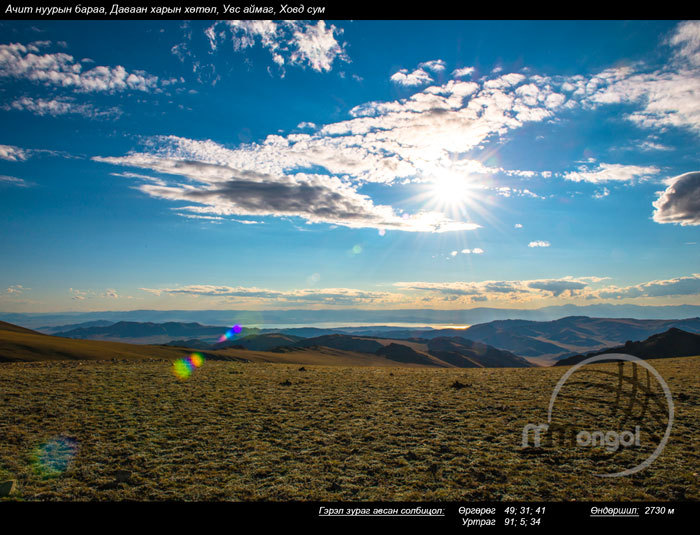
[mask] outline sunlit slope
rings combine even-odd
[[[116,342],[71,339],[46,335],[3,322],[0,326],[0,362],[59,360],[160,359],[175,359],[183,357],[196,350],[186,348],[163,346],[139,345]],[[320,347],[287,353],[279,353],[232,349],[213,351],[200,351],[207,359],[275,363],[356,366],[398,366],[417,367],[422,365],[413,363],[401,363],[376,355]],[[429,364],[433,366],[440,364]]]
[[[80,340],[75,340],[50,336],[36,333],[0,329],[0,361],[82,360],[129,359],[174,359],[179,358],[187,354],[187,350],[179,348],[169,348],[154,346],[135,345],[123,343]]]
[[[40,335],[41,333],[10,323],[0,321],[0,331],[21,332],[21,333],[34,334]]]

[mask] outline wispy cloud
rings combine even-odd
[[[601,163],[593,167],[585,165],[579,167],[578,171],[567,172],[563,174],[564,178],[571,181],[578,182],[584,181],[593,183],[610,182],[614,181],[621,182],[627,182],[642,179],[658,174],[661,170],[654,166],[644,166]]]
[[[275,64],[282,69],[286,65],[308,67],[317,72],[326,72],[331,71],[336,61],[350,61],[345,48],[345,44],[338,41],[343,30],[333,25],[327,26],[325,21],[321,20],[316,22],[303,21],[241,20],[217,21],[204,31],[212,51],[220,52],[220,45],[230,39],[233,45],[234,51],[241,51],[254,46],[259,45],[269,51]]]
[[[28,151],[19,147],[6,145],[0,145],[0,159],[11,161],[22,161],[26,160],[29,156]]]
[[[583,295],[583,290],[588,288],[591,283],[598,283],[606,279],[594,276],[586,277],[569,277],[554,279],[518,280],[491,280],[475,282],[398,282],[393,285],[403,291],[414,292],[421,292],[429,294],[433,300],[460,301],[466,303],[489,300],[522,302],[537,299],[560,297],[574,298]]]
[[[658,297],[696,295],[700,295],[700,274],[694,274],[691,276],[679,277],[671,279],[651,281],[636,285],[620,287],[614,286],[610,286],[599,290],[593,293],[595,297],[603,299],[615,299],[649,297]]]
[[[25,96],[14,100],[4,105],[2,109],[6,110],[29,111],[40,116],[56,116],[72,114],[94,119],[101,118],[118,118],[122,113],[121,109],[117,107],[111,107],[107,109],[101,109],[86,103],[77,103],[74,99],[66,97],[49,99],[33,98]]]
[[[395,299],[394,295],[388,292],[382,292],[343,288],[301,289],[284,291],[253,287],[241,287],[206,285],[189,285],[173,288],[141,288],[139,289],[159,296],[162,295],[200,297],[213,297],[239,301],[251,300],[260,301],[273,301],[280,303],[322,304],[332,306],[340,305],[344,306],[390,302]]]
[[[469,76],[471,76],[475,70],[474,67],[462,67],[464,68],[459,68],[452,71],[452,76],[456,78],[461,78]]]
[[[531,241],[528,245],[528,247],[533,248],[543,248],[550,247],[550,242],[546,241],[538,240],[540,241]]]
[[[28,187],[32,184],[23,179],[11,176],[4,175],[0,175],[0,185],[7,185],[21,187]]]
[[[18,295],[26,291],[32,290],[30,289],[32,288],[28,288],[21,286],[23,285],[15,284],[17,285],[12,285],[6,289],[6,293],[11,294]]]
[[[49,41],[39,44],[26,45],[15,43],[0,45],[0,77],[22,79],[62,88],[72,89],[79,92],[118,92],[130,90],[146,92],[156,90],[162,84],[170,84],[171,80],[161,80],[157,77],[140,70],[130,72],[120,65],[114,67],[98,66],[85,70],[82,63],[70,55],[63,52],[41,53],[40,48],[50,45]]]

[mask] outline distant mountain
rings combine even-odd
[[[324,342],[339,345],[346,343],[347,347],[376,349],[375,353],[338,349],[325,346],[298,347],[284,346],[277,351],[254,351],[240,346],[213,350],[209,349],[200,351],[206,360],[295,364],[388,367],[459,367],[519,365],[497,360],[498,350],[464,340],[453,339],[449,346],[448,362],[430,354],[427,341],[413,340],[402,341],[361,339],[346,335],[324,338]],[[188,356],[194,348],[181,346],[133,344],[119,342],[75,339],[42,334],[11,324],[0,322],[0,363],[11,362],[57,360],[149,360],[164,361],[163,367],[171,366],[168,362]],[[504,354],[505,360],[510,359],[510,355]],[[341,337],[349,339],[342,342]]]
[[[214,342],[227,331],[229,327],[217,326],[208,326],[197,323],[168,322],[164,323],[147,323],[121,321],[110,325],[104,326],[83,327],[55,333],[53,335],[68,338],[113,341],[122,341],[134,343],[154,344],[167,343],[175,339],[190,339],[195,338],[200,339],[204,342]],[[251,334],[252,330],[244,329],[241,334]]]
[[[116,322],[104,320],[96,320],[81,323],[55,326],[43,326],[36,329],[38,331],[47,334],[52,334],[85,328],[96,327],[106,327],[114,324]]]
[[[323,329],[312,327],[273,329],[243,328],[240,334],[221,343],[217,342],[228,327],[205,325],[194,322],[170,322],[162,323],[121,321],[111,324],[106,320],[95,320],[99,325],[85,325],[72,329],[48,334],[70,338],[149,344],[164,344],[195,349],[220,349],[237,346],[256,351],[276,350],[285,346],[302,348],[316,346],[374,354],[384,344],[376,340],[433,339],[447,337],[459,337],[478,342],[527,358],[539,364],[549,364],[559,359],[620,344],[628,340],[639,340],[674,327],[691,332],[700,332],[700,318],[660,320],[621,318],[593,318],[585,316],[572,316],[551,321],[499,320],[473,325],[467,328],[430,329],[400,329],[388,326],[342,327],[334,329]]]
[[[644,320],[625,318],[593,318],[582,316],[572,316],[549,322],[538,322],[523,320],[501,320],[473,326],[463,331],[463,336],[528,357],[545,357],[553,360],[559,357],[606,347],[632,339],[642,339],[673,327],[679,328],[692,332],[700,332],[700,318],[692,318],[681,320]]]
[[[443,337],[431,339],[410,338],[405,340],[399,339],[375,338],[338,334],[300,340],[292,346],[288,345],[278,349],[288,352],[305,348],[317,348],[324,347],[357,353],[366,353],[379,355],[398,362],[422,364],[447,367],[529,367],[533,365],[525,359],[513,354],[482,343],[476,342],[460,337]]]
[[[290,328],[260,328],[260,334],[275,333],[281,333],[299,337],[302,338],[309,338],[333,334],[347,334],[343,329],[333,329],[309,327],[292,327]]]
[[[430,354],[444,361],[459,367],[532,367],[531,363],[525,359],[510,352],[501,350],[486,344],[459,337],[438,337],[428,341],[427,346]]]
[[[179,347],[195,349],[210,349],[213,344],[208,342],[203,341],[198,339],[190,339],[188,340],[176,340],[170,341],[166,343],[160,344],[164,346]]]
[[[690,333],[677,328],[672,328],[664,332],[653,335],[645,340],[636,342],[628,341],[624,345],[582,355],[576,355],[561,360],[556,363],[557,366],[566,366],[575,364],[589,357],[613,353],[621,353],[635,356],[644,359],[668,358],[700,355],[700,334]]]
[[[333,334],[311,338],[307,338],[293,345],[301,348],[310,347],[317,347],[321,346],[350,351],[375,354],[384,345],[376,340],[368,338],[341,334]]]
[[[376,354],[397,362],[408,363],[413,363],[431,365],[435,365],[435,360],[424,354],[419,352],[412,348],[401,344],[393,342],[385,346],[381,346],[376,352]]]
[[[310,326],[316,324],[341,323],[354,324],[409,323],[426,325],[441,324],[470,325],[506,319],[549,321],[569,316],[581,316],[615,318],[661,319],[686,318],[700,316],[700,305],[651,306],[608,304],[597,304],[584,306],[568,305],[529,309],[503,309],[482,307],[462,310],[432,310],[428,309],[388,310],[337,309],[329,310],[280,310],[258,311],[214,310],[147,310],[55,313],[46,314],[32,313],[0,313],[0,320],[32,328],[55,325],[72,324],[97,320],[143,322],[196,322],[212,325],[232,325],[243,322],[242,318],[258,317],[257,322],[271,328],[275,325],[289,325]]]
[[[301,337],[282,333],[265,333],[263,334],[257,334],[234,338],[221,343],[212,344],[209,348],[216,349],[222,349],[235,346],[256,351],[268,351],[275,348],[280,347],[296,345],[305,339]]]

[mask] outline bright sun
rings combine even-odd
[[[451,205],[459,204],[465,201],[469,197],[469,193],[467,183],[462,177],[448,176],[443,176],[435,180],[432,186],[432,195],[436,201],[442,204]]]

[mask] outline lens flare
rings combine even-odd
[[[218,339],[219,344],[220,343],[235,337],[235,335],[240,334],[242,330],[242,327],[238,324],[236,324]]]
[[[185,380],[189,378],[194,370],[202,366],[205,360],[203,355],[200,353],[192,353],[189,357],[178,359],[173,363],[173,372],[178,379]]]
[[[189,358],[190,363],[196,368],[197,368],[201,367],[205,360],[202,354],[198,353],[192,353]]]
[[[34,451],[31,457],[33,467],[38,474],[43,477],[55,477],[60,475],[68,469],[76,454],[78,449],[78,444],[76,440],[72,438],[64,436],[57,436],[39,445]]]

